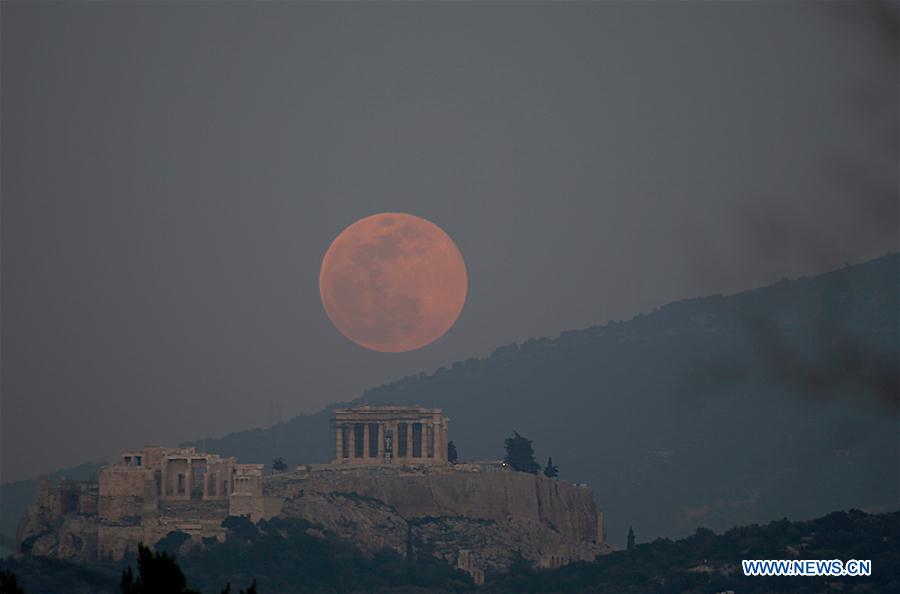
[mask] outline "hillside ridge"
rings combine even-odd
[[[443,407],[452,419],[450,431],[463,459],[499,458],[503,437],[514,428],[533,439],[539,456],[552,455],[567,479],[594,485],[600,504],[607,508],[611,542],[622,544],[624,523],[637,514],[635,505],[651,503],[641,494],[664,488],[673,500],[672,508],[636,522],[644,533],[673,536],[688,533],[701,521],[719,528],[799,511],[806,517],[843,507],[883,508],[896,502],[879,475],[894,476],[898,471],[886,460],[897,448],[894,431],[898,345],[900,254],[893,252],[870,261],[726,295],[716,294],[671,302],[629,319],[562,332],[557,338],[535,338],[498,347],[487,358],[470,358],[365,390],[358,398],[263,429],[258,428],[185,444],[250,461],[266,462],[281,455],[291,464],[326,461],[331,455],[328,422],[331,409],[349,404],[418,404]],[[824,455],[835,462],[834,478],[811,474],[807,466]],[[781,496],[778,484],[800,484],[802,493],[817,485],[804,504],[800,494]],[[704,494],[705,469],[715,468],[724,477]],[[746,424],[763,424],[770,437],[761,445]],[[4,485],[4,532],[16,509],[7,510],[9,485]],[[760,469],[768,459],[786,456],[783,466]],[[639,418],[647,419],[643,433],[630,430]],[[878,365],[860,365],[860,351]],[[722,441],[728,448],[709,447]],[[13,483],[22,492],[28,484]]]

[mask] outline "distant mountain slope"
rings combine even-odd
[[[366,391],[355,403],[414,403],[443,407],[451,418],[451,435],[464,459],[500,458],[504,437],[514,429],[533,439],[542,462],[551,454],[566,479],[591,484],[605,510],[610,541],[622,544],[629,524],[646,537],[684,535],[699,525],[720,529],[773,517],[807,518],[838,508],[894,509],[898,503],[898,360],[900,356],[900,273],[900,256],[893,254],[823,275],[792,280],[730,296],[714,296],[675,302],[633,319],[498,348],[488,359],[472,359]],[[280,454],[293,463],[327,460],[331,455],[328,427],[329,409],[266,429],[239,433],[206,442],[208,449],[248,460],[269,461]]]
[[[817,594],[824,592],[900,592],[900,513],[870,515],[857,510],[835,512],[807,522],[774,521],[764,525],[753,525],[732,529],[721,535],[700,528],[690,537],[676,541],[661,539],[645,544],[638,544],[633,551],[622,551],[598,557],[594,562],[572,564],[553,571],[524,571],[500,576],[484,588],[484,592],[567,592],[592,593],[625,592],[636,594],[733,592],[767,594],[782,592]],[[824,577],[796,576],[743,576],[741,559],[829,560],[838,559],[845,562],[851,559],[871,561],[871,576]]]
[[[730,296],[714,296],[675,302],[636,318],[503,347],[485,359],[471,359],[366,391],[355,403],[415,403],[443,407],[451,418],[450,431],[462,459],[500,458],[504,439],[514,428],[533,440],[542,463],[551,455],[566,480],[590,483],[605,511],[608,538],[620,546],[630,525],[644,538],[689,534],[698,525],[719,529],[785,516],[800,520],[843,508],[894,509],[898,506],[898,384],[900,352],[900,255],[893,254],[823,275],[788,281]],[[282,455],[290,464],[327,461],[332,454],[328,425],[330,408],[265,429],[241,432],[205,442],[208,450],[264,463]]]

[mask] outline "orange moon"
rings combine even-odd
[[[328,317],[343,335],[360,346],[380,352],[404,352],[424,347],[444,335],[455,323],[464,305],[468,287],[467,271],[462,255],[453,240],[439,227],[426,219],[403,213],[380,213],[359,220],[342,231],[333,242],[323,258],[319,278],[320,296]]]

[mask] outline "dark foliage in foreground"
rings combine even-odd
[[[16,575],[8,571],[4,570],[0,572],[0,594],[24,594],[24,592],[18,583]]]
[[[632,550],[601,556],[593,563],[577,563],[553,571],[521,570],[495,578],[485,587],[488,592],[563,592],[702,593],[731,591],[745,593],[793,592],[803,593],[846,592],[900,592],[900,512],[872,515],[854,510],[849,512],[836,512],[809,522],[776,521],[764,526],[754,525],[733,529],[720,535],[700,527],[692,537],[676,541],[662,538],[647,544],[639,544]],[[741,571],[741,559],[867,559],[872,561],[872,577],[745,577]]]
[[[163,552],[153,552],[147,547],[139,544],[138,551],[138,575],[136,579],[130,566],[123,572],[121,582],[121,594],[200,594],[194,590],[188,588],[186,579],[178,564],[173,556]]]
[[[728,591],[756,593],[781,592],[818,593],[900,592],[900,512],[872,515],[855,511],[834,513],[808,522],[779,521],[733,529],[719,536],[701,527],[692,537],[676,541],[662,539],[598,558],[595,562],[576,563],[553,571],[536,571],[519,553],[508,574],[493,577],[483,589],[487,592],[556,592],[703,593]],[[437,592],[470,591],[475,589],[467,576],[432,558],[423,543],[409,541],[409,559],[387,550],[367,560],[348,543],[308,535],[309,524],[295,520],[275,520],[254,525],[243,518],[228,518],[230,537],[222,544],[214,544],[178,559],[190,586],[210,594],[222,592],[222,584],[253,584],[244,594],[255,594],[253,576],[259,576],[259,594],[280,594],[298,592]],[[89,567],[60,561],[33,559],[20,560],[3,559],[3,570],[15,572],[28,594],[118,594],[123,564],[96,564]],[[741,559],[868,559],[872,561],[872,577],[743,577],[740,568]]]
[[[238,591],[244,594],[274,594],[304,592],[350,592],[405,591],[448,592],[472,590],[473,585],[468,575],[431,556],[428,547],[411,539],[407,558],[388,549],[368,558],[349,543],[328,537],[320,538],[306,532],[313,525],[299,520],[277,519],[255,525],[245,518],[229,517],[224,523],[230,534],[224,543],[210,541],[175,560],[171,555],[142,547],[137,559],[138,577],[131,570],[136,558],[129,558],[120,563],[101,562],[87,566],[75,563],[46,559],[3,560],[3,567],[16,573],[27,594],[146,594],[188,592],[221,593],[235,594],[240,584],[250,585]]]
[[[19,585],[26,594],[119,594],[122,564],[99,563],[88,566],[78,563],[46,558],[26,558],[18,560],[11,557],[0,559],[0,567],[5,571],[13,573],[17,576]]]
[[[250,587],[246,589],[240,589],[239,594],[258,594],[255,581]],[[230,584],[228,584],[224,590],[222,590],[221,594],[232,594]]]
[[[404,587],[446,591],[464,591],[472,586],[467,574],[454,570],[442,561],[431,557],[421,543],[411,543],[412,558],[405,558],[390,550],[384,550],[368,559],[349,543],[331,538],[320,538],[306,532],[312,525],[304,521],[278,518],[253,525],[248,519],[231,517],[225,520],[231,534],[225,543],[212,544],[203,551],[194,552],[182,557],[181,564],[191,584],[206,591],[223,581],[234,583],[249,583],[256,578],[261,593],[333,591],[371,591]]]

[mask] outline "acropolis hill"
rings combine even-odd
[[[221,525],[227,516],[245,516],[254,521],[278,516],[308,520],[317,534],[346,539],[367,553],[387,547],[404,554],[411,534],[418,542],[429,543],[436,555],[468,571],[479,582],[485,568],[504,570],[517,549],[537,566],[555,567],[577,560],[589,560],[609,549],[604,541],[602,515],[589,488],[546,477],[513,471],[500,462],[450,464],[447,460],[448,420],[440,410],[413,406],[359,407],[335,410],[332,422],[335,458],[330,464],[301,465],[290,471],[264,474],[262,464],[247,464],[190,448],[151,447],[122,453],[119,462],[102,468],[98,481],[41,481],[36,500],[16,531],[19,554],[81,560],[120,559],[140,543],[153,544],[175,531],[189,535],[181,550],[203,545],[204,539],[225,540],[228,530]]]

